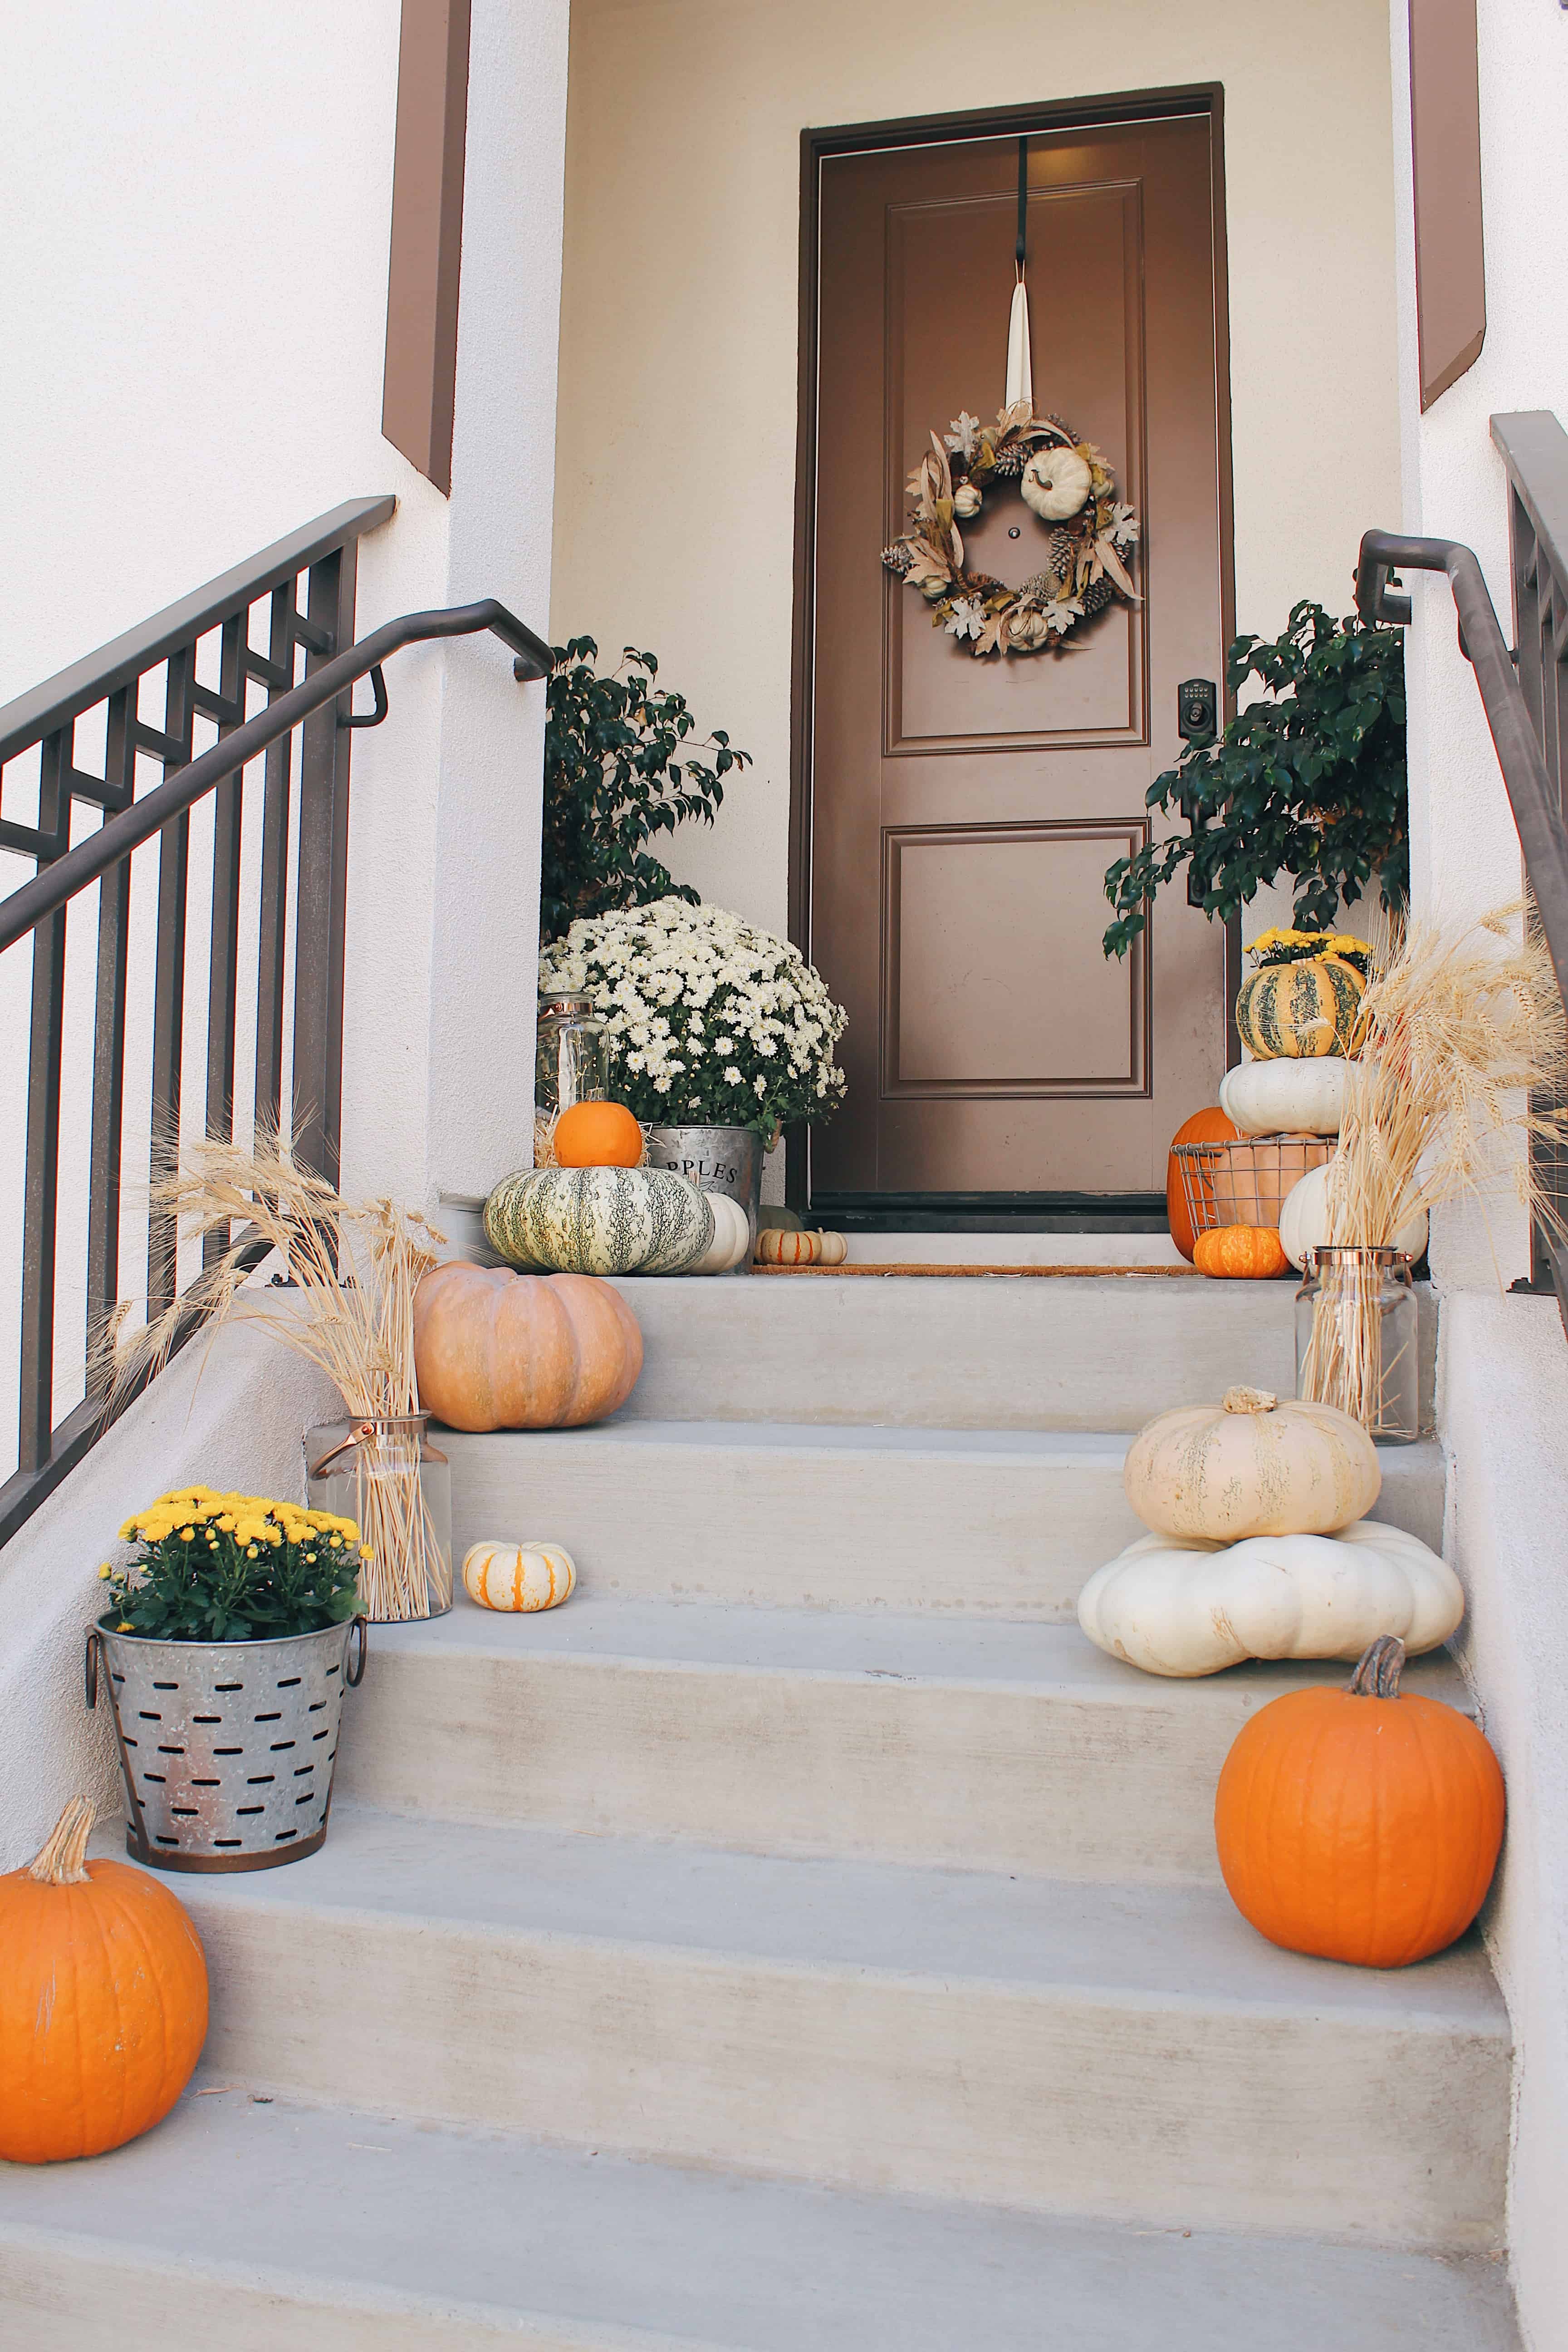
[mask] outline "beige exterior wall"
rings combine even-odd
[[[984,11],[920,0],[576,0],[573,9],[552,630],[650,647],[703,723],[721,725],[757,759],[710,834],[688,827],[668,860],[708,895],[782,932],[785,928],[797,320],[799,133],[803,128],[1215,80],[1225,84],[1238,625],[1272,633],[1300,594],[1347,611],[1359,532],[1400,520],[1388,18],[1373,0],[994,0]],[[1001,402],[1006,320],[998,316],[994,348],[976,352],[973,404]],[[1035,344],[1044,401],[1048,299],[1036,274]]]

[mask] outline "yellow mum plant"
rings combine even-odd
[[[370,1555],[360,1547],[358,1527],[350,1519],[282,1501],[195,1486],[169,1492],[131,1517],[120,1529],[121,1541],[137,1547],[134,1557],[118,1568],[105,1562],[99,1573],[107,1583],[114,1629],[158,1639],[216,1642],[279,1638],[321,1630],[353,1614],[360,1561]]]

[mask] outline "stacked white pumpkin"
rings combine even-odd
[[[483,1219],[487,1240],[501,1260],[523,1272],[566,1272],[595,1276],[725,1273],[747,1259],[751,1244],[749,1219],[737,1202],[725,1193],[704,1192],[676,1171],[644,1167],[595,1166],[523,1171],[501,1180],[486,1202]]]
[[[1361,1424],[1330,1404],[1279,1401],[1267,1391],[1237,1386],[1217,1405],[1180,1408],[1152,1420],[1129,1447],[1122,1477],[1128,1502],[1150,1532],[1090,1576],[1079,1600],[1079,1625],[1098,1647],[1152,1675],[1188,1678],[1209,1675],[1247,1659],[1356,1659],[1380,1634],[1398,1635],[1411,1655],[1438,1647],[1461,1622],[1464,1594],[1452,1568],[1415,1536],[1365,1517],[1381,1493],[1381,1471],[1375,1449]]]

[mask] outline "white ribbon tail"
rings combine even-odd
[[[1014,291],[1009,325],[1005,408],[1020,402],[1033,403],[1029,311],[1026,285],[1020,276]]]

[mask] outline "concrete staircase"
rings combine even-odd
[[[460,1544],[482,1534],[557,1534],[584,1570],[569,1608],[523,1621],[458,1608],[435,1625],[378,1630],[339,1760],[340,1799],[323,1853],[286,1870],[178,1883],[208,1945],[216,2001],[202,2082],[158,2133],[90,2166],[0,2173],[0,2263],[8,2352],[178,2352],[199,2342],[266,2352],[304,2331],[329,2352],[513,2345],[539,2352],[1080,2352],[1513,2351],[1501,2243],[1510,2068],[1508,2021],[1477,1943],[1397,1975],[1355,1971],[1274,1951],[1238,1919],[1217,1878],[1209,1822],[1218,1763],[1250,1712],[1315,1671],[1250,1666],[1194,1685],[1153,1682],[1089,1649],[1072,1613],[1083,1576],[1134,1532],[1119,1486],[1125,1433],[1160,1406],[1243,1381],[1289,1389],[1289,1288],[1166,1281],[809,1278],[624,1284],[646,1328],[649,1368],[626,1415],[595,1432],[451,1441]],[[1383,1514],[1435,1540],[1442,1516],[1442,1462],[1430,1444],[1386,1456]],[[1411,1684],[1465,1703],[1447,1662],[1424,1661]]]

